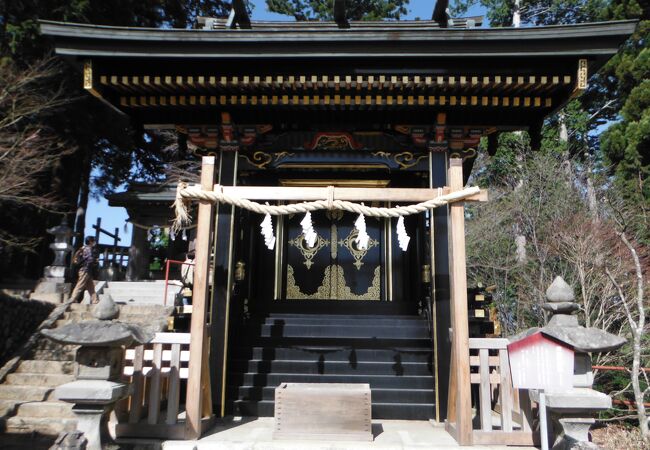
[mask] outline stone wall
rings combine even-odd
[[[0,293],[0,367],[2,367],[7,360],[11,358],[18,349],[34,332],[44,319],[45,320],[56,305],[34,300],[25,300]]]

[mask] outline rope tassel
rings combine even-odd
[[[185,226],[191,224],[192,220],[191,214],[188,212],[192,201],[192,197],[183,195],[183,192],[189,188],[188,184],[180,181],[177,186],[176,198],[172,206],[174,210],[175,216],[171,229],[174,233],[180,230]]]

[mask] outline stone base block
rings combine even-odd
[[[553,444],[552,450],[597,450],[598,446],[589,441],[589,431],[591,427],[595,422],[595,418],[562,417],[554,420],[554,425],[562,430]]]
[[[44,270],[44,275],[46,279],[52,279],[55,281],[64,281],[68,269],[64,266],[47,266]]]
[[[63,302],[64,298],[64,294],[58,293],[48,293],[50,294],[42,293],[35,293],[30,295],[30,299],[49,303],[59,304]]]
[[[70,292],[70,283],[65,283],[63,277],[59,277],[54,279],[42,279],[37,285],[34,292],[37,294],[50,294],[55,293],[64,294]]]
[[[89,405],[87,404],[102,405],[111,404],[127,396],[129,392],[129,386],[125,384],[102,380],[78,380],[73,382],[67,383],[56,388],[55,395],[58,400],[65,401],[71,403]]]

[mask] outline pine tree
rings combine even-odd
[[[346,18],[349,20],[378,20],[389,19],[398,20],[407,13],[406,4],[407,6],[410,0],[359,0],[346,3]],[[267,6],[269,11],[292,16],[299,21],[316,20],[332,20],[334,0],[267,0]]]

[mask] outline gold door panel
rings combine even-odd
[[[306,294],[301,291],[295,280],[293,267],[288,264],[287,271],[287,298],[301,300],[381,300],[381,274],[380,265],[375,268],[373,279],[366,293],[360,295],[353,293],[351,289],[346,282],[343,267],[336,265],[332,265],[325,268],[324,276],[321,284],[313,294]]]

